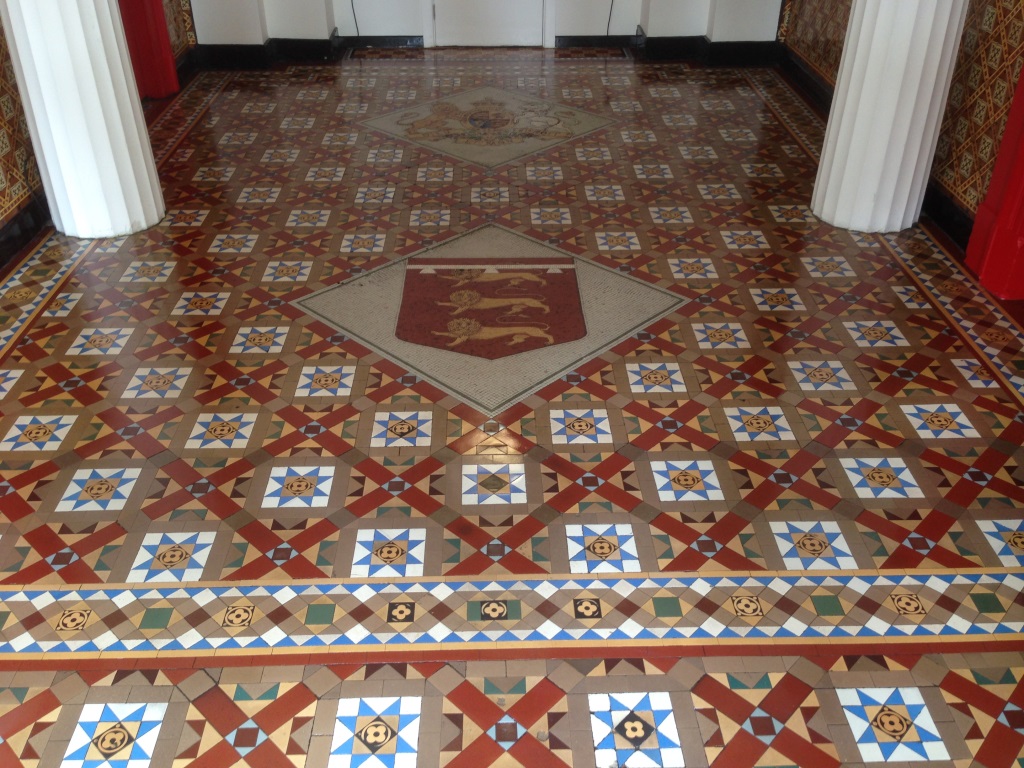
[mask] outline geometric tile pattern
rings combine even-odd
[[[94,766],[109,766],[113,768],[135,768],[149,765],[153,757],[167,705],[162,703],[134,704],[101,704],[97,703],[84,706],[61,765],[71,768],[90,768]]]
[[[379,697],[358,699],[341,699],[338,704],[338,710],[327,768],[414,768],[417,764],[417,752],[420,734],[421,716],[421,700],[416,697]]]
[[[590,694],[589,701],[596,760],[598,765],[614,764],[628,768],[654,765],[669,768],[682,768],[684,761],[670,695],[664,692],[636,693]]]
[[[852,556],[837,523],[830,521],[808,522],[773,522],[771,527],[787,570],[855,569],[858,565]]]
[[[948,760],[950,756],[918,688],[845,688],[836,690],[864,762],[883,762]]]
[[[129,582],[155,583],[197,581],[201,579],[216,535],[212,532],[183,533],[169,532],[147,534],[127,578]]]
[[[635,539],[631,526],[626,524],[610,525],[568,525],[566,529],[569,551],[570,569],[572,573],[613,573],[640,572],[640,566]]]
[[[426,532],[422,529],[368,529],[359,531],[356,541],[352,572],[352,577],[373,578],[398,578],[422,576],[424,572],[424,557],[426,546]]]

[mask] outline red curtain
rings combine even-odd
[[[162,98],[178,92],[179,82],[162,0],[119,0],[120,8],[127,41],[140,96],[152,98]]]
[[[1024,75],[1018,84],[986,198],[978,210],[967,252],[967,263],[978,275],[983,285],[1001,299],[1024,299]]]

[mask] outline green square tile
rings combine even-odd
[[[143,630],[153,630],[166,629],[173,615],[173,609],[169,607],[148,608],[143,615],[139,628]]]
[[[1004,613],[1006,609],[1002,602],[995,594],[988,592],[980,592],[976,593],[971,593],[970,596],[976,608],[980,613],[991,614],[999,614]]]
[[[682,606],[679,599],[671,597],[656,597],[652,600],[654,612],[656,617],[664,618],[679,617],[683,616]]]
[[[834,595],[812,595],[811,599],[815,609],[819,616],[842,616],[846,614],[838,597]]]
[[[335,610],[336,606],[329,604],[313,604],[308,606],[304,623],[309,626],[316,625],[329,625],[334,623]]]
[[[521,620],[522,616],[521,602],[517,600],[495,600],[493,601],[474,601],[469,603],[467,607],[467,617],[469,621],[477,622]]]

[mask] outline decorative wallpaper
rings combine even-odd
[[[824,80],[833,85],[836,81],[853,0],[788,0],[782,15],[788,27],[785,31],[785,41],[789,48]]]
[[[0,25],[0,227],[4,226],[20,211],[40,187],[39,175],[31,145],[23,110],[5,35]]]
[[[1019,0],[971,0],[963,38],[940,136],[932,178],[957,202],[969,212],[976,212],[987,191],[1013,97],[1024,63],[1024,4]]]
[[[190,47],[196,44],[196,37],[194,29],[194,23],[191,6],[191,0],[163,0],[164,9],[169,29],[172,48],[176,57],[181,55]]]

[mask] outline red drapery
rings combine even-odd
[[[1000,299],[1024,299],[1024,76],[1022,76],[1016,90],[988,192],[977,213],[972,236],[967,248],[967,263],[978,275],[983,285]]]
[[[166,18],[161,0],[118,0],[127,41],[140,96],[152,98],[162,98],[178,92],[179,84]]]

